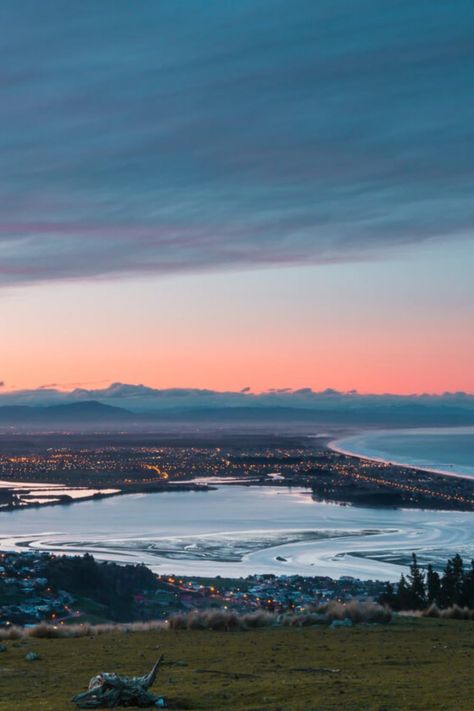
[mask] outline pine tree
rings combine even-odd
[[[453,568],[454,583],[453,602],[455,604],[462,605],[463,603],[464,572],[464,566],[463,561],[460,555],[456,554],[452,560]]]
[[[410,608],[410,603],[411,597],[409,587],[406,579],[404,575],[402,574],[399,582],[397,591],[396,600],[397,609],[403,610]]]
[[[448,560],[442,576],[435,571],[432,565],[427,565],[426,581],[425,585],[425,575],[418,564],[416,554],[412,552],[412,562],[410,566],[410,573],[406,576],[402,574],[395,593],[393,586],[389,582],[379,599],[380,604],[387,604],[395,610],[406,610],[423,609],[428,604],[436,603],[439,607],[444,608],[450,607],[455,604],[474,609],[474,560],[472,560],[470,568],[465,572],[463,560],[459,554]]]
[[[410,573],[408,576],[408,586],[410,605],[411,609],[422,609],[426,603],[426,594],[424,581],[426,576],[422,573],[418,564],[416,554],[412,552],[412,562],[410,566]]]
[[[397,596],[391,583],[388,582],[383,593],[379,597],[378,602],[382,605],[386,605],[393,609],[397,609],[398,607]]]
[[[466,607],[470,608],[474,608],[474,559],[471,562],[471,567],[469,570],[464,576],[462,593],[463,603]]]
[[[438,602],[441,586],[440,575],[434,570],[430,563],[427,570],[427,600],[430,604]]]
[[[441,588],[439,597],[440,605],[445,608],[453,605],[456,586],[456,578],[454,572],[452,559],[448,559],[441,581]]]

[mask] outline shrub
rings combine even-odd
[[[167,621],[160,620],[143,622],[92,625],[88,624],[54,625],[44,622],[30,628],[12,627],[0,629],[0,640],[12,640],[30,637],[39,638],[58,638],[95,636],[115,632],[129,633],[156,630],[211,630],[220,631],[243,630],[273,626],[293,626],[300,627],[324,624],[328,625],[335,620],[349,619],[354,623],[388,623],[393,615],[389,608],[370,601],[365,602],[353,601],[346,603],[332,601],[313,612],[307,613],[278,615],[262,609],[242,614],[221,609],[194,610],[187,613],[176,613]],[[474,611],[455,606],[447,610],[439,611],[434,605],[427,610],[417,614],[431,616],[454,617],[458,619],[474,619]]]
[[[322,612],[329,623],[336,620],[350,619],[354,624],[361,623],[377,623],[382,624],[390,622],[392,618],[392,613],[390,609],[372,601],[362,601],[352,600],[347,603],[342,603],[335,601],[331,601],[326,605],[319,609],[318,612]]]

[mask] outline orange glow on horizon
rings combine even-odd
[[[156,388],[194,388],[236,392],[247,387],[256,393],[279,388],[348,391],[355,389],[361,393],[411,393],[474,392],[474,330],[472,326],[472,280],[461,282],[453,266],[451,281],[444,277],[449,255],[435,258],[439,276],[421,289],[418,275],[435,271],[422,254],[419,260],[404,266],[402,289],[390,264],[368,264],[357,272],[349,265],[319,270],[313,267],[238,274],[204,274],[172,279],[140,279],[128,281],[38,286],[10,293],[1,301],[2,339],[0,350],[0,392],[49,386],[69,391],[77,387],[101,389],[114,382],[141,384]],[[451,254],[453,264],[459,264],[460,254]]]

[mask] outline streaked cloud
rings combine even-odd
[[[454,4],[431,2],[381,4],[375,0],[303,1],[294,6],[282,1],[135,3],[123,0],[101,0],[74,7],[55,0],[25,0],[21,3],[4,3],[0,9],[3,37],[0,53],[2,111],[0,119],[0,284],[19,284],[58,279],[85,278],[136,273],[163,273],[381,258],[394,250],[433,239],[472,238],[474,173],[474,44],[474,7],[466,0]]]

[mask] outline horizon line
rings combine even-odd
[[[57,383],[27,387],[8,386],[5,382],[0,381],[0,399],[4,396],[53,392],[63,395],[70,395],[80,391],[92,393],[112,393],[114,388],[118,390],[122,388],[142,388],[144,392],[170,393],[175,392],[192,394],[193,393],[204,393],[220,395],[236,395],[257,397],[267,395],[312,395],[368,397],[428,397],[459,396],[474,397],[474,392],[465,390],[401,391],[363,391],[356,388],[344,389],[336,389],[329,386],[321,389],[315,389],[311,386],[297,387],[280,387],[261,389],[254,389],[250,386],[233,389],[223,389],[208,387],[178,385],[170,386],[159,386],[110,380],[112,381],[79,382],[63,384]],[[93,387],[101,384],[103,387]]]

